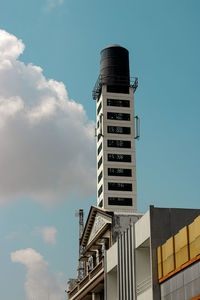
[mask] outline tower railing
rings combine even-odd
[[[99,75],[99,76],[95,84],[94,88],[92,92],[93,99],[95,100],[99,99],[102,87],[103,84],[107,84],[108,81],[111,85],[127,86],[127,85],[133,88],[135,93],[138,86],[138,77],[130,77],[124,76],[118,75],[120,76],[114,75]]]

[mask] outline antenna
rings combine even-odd
[[[82,261],[80,261],[81,256],[82,258],[83,252],[83,247],[81,245],[81,238],[83,233],[84,227],[84,213],[83,209],[79,209],[79,211],[76,211],[75,214],[76,217],[79,217],[79,257],[78,274],[78,279],[81,280],[83,279],[85,274],[83,273],[85,273],[84,266],[84,262]]]

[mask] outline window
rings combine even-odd
[[[109,153],[107,157],[108,157],[108,161],[124,162],[131,162],[131,155],[117,154],[111,154]]]
[[[131,141],[119,140],[107,140],[107,146],[109,147],[124,148],[131,148]]]
[[[97,115],[98,115],[102,107],[102,103],[101,101],[97,109]]]
[[[99,141],[102,135],[101,133],[99,134],[98,135],[98,141]]]
[[[99,128],[99,120],[97,123],[97,128]]]
[[[111,176],[120,176],[131,177],[132,175],[132,171],[131,169],[115,168],[108,168],[108,175]]]
[[[103,190],[103,186],[102,184],[98,191],[98,197],[102,194]]]
[[[126,113],[119,113],[111,112],[107,112],[107,119],[114,120],[119,120],[130,121],[130,114]]]
[[[101,200],[98,205],[101,209],[103,206],[103,200]]]
[[[102,178],[102,170],[98,177],[98,184]]]
[[[111,106],[122,107],[130,107],[130,101],[128,100],[110,99],[107,99],[107,106]]]
[[[132,191],[132,184],[130,183],[123,183],[109,182],[108,185],[108,190],[123,191]]]
[[[116,84],[118,85],[107,85],[107,92],[112,93],[118,93],[129,94],[129,79],[127,76],[127,85],[119,85],[118,83],[124,82],[122,83],[125,84],[125,81],[123,76],[122,78],[118,78],[118,80],[116,80]]]
[[[97,152],[98,150],[98,156],[100,152],[101,152],[102,148],[102,142],[99,146]]]
[[[107,131],[108,133],[121,134],[130,134],[131,130],[130,131],[130,127],[113,126],[112,126],[107,126]]]
[[[98,169],[99,169],[102,163],[102,157],[101,157],[98,162]]]
[[[108,197],[108,204],[111,205],[126,206],[132,206],[132,198],[128,198],[114,197]]]

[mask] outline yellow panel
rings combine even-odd
[[[200,236],[199,236],[192,242],[191,242],[189,246],[190,246],[190,259],[192,259],[196,257],[196,256],[200,254]]]
[[[158,279],[161,279],[163,276],[162,267],[162,263],[158,263]]]
[[[174,255],[169,256],[166,260],[163,261],[163,276],[164,276],[171,272],[175,269],[174,259]]]
[[[161,263],[162,261],[161,246],[160,245],[157,249],[157,259],[158,263]]]
[[[200,216],[198,216],[194,221],[193,223],[189,225],[189,240],[190,246],[189,244],[190,252],[190,257],[191,259],[195,258],[199,253],[200,255]]]
[[[168,274],[167,267],[167,263],[165,259],[163,262],[163,276],[166,276]]]
[[[175,248],[175,252],[177,252],[188,244],[188,230],[186,225],[185,227],[180,230],[174,237]]]
[[[188,227],[189,231],[189,243],[191,243],[195,240],[196,236],[195,226],[195,222],[191,223]]]
[[[158,277],[159,279],[162,278],[163,274],[162,269],[162,249],[160,245],[157,249],[157,253],[158,267]]]
[[[195,218],[194,222],[196,223],[200,230],[200,215],[196,218]]]
[[[174,243],[173,241],[174,237],[172,237],[170,238],[166,241],[166,243],[161,246],[162,248],[162,257],[163,261],[168,260],[166,259],[174,253]]]
[[[162,259],[163,261],[166,260],[167,257],[166,252],[166,243],[161,246],[162,250],[161,249],[162,253]]]
[[[173,236],[167,240],[166,243],[166,256],[168,257],[173,254],[174,250],[174,237]]]
[[[188,245],[186,245],[186,246],[182,248],[177,252],[176,251],[175,256],[176,268],[180,267],[182,265],[188,261],[189,261],[189,256]]]
[[[196,239],[199,235],[200,237],[200,216],[199,216],[194,220],[195,226],[195,231]]]
[[[189,242],[191,243],[195,240],[198,235],[199,237],[200,231],[200,216],[198,216],[194,221],[194,222],[189,225]]]

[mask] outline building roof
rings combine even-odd
[[[102,215],[107,216],[105,217],[110,217],[114,214],[111,212],[106,211],[103,209],[99,208],[95,206],[91,206],[88,216],[80,242],[81,246],[85,247],[87,244],[88,240],[90,236],[91,230],[93,226],[95,219],[96,215],[98,212]]]

